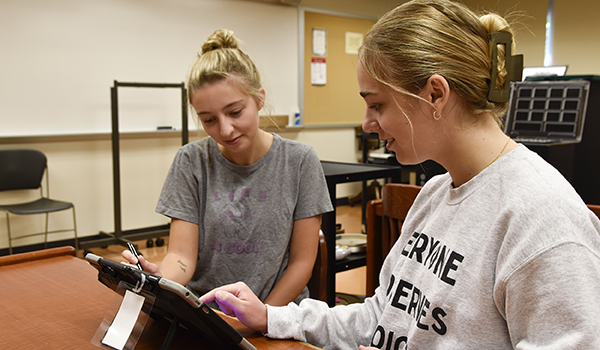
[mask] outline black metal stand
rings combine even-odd
[[[329,195],[333,205],[333,211],[322,214],[321,228],[325,236],[327,244],[327,274],[326,289],[327,291],[326,300],[329,306],[335,306],[335,274],[338,272],[364,265],[366,264],[366,255],[364,254],[338,261],[336,261],[335,247],[336,235],[336,185],[343,183],[364,181],[382,178],[395,178],[401,171],[401,167],[397,166],[353,163],[348,163],[321,161],[328,188]]]
[[[164,225],[133,230],[123,231],[122,227],[120,173],[120,148],[119,125],[118,92],[118,87],[155,88],[181,88],[182,133],[182,145],[188,144],[188,134],[187,90],[184,83],[175,84],[163,83],[148,83],[126,82],[119,82],[115,80],[114,85],[111,89],[111,109],[112,131],[113,184],[114,204],[114,233],[99,232],[101,237],[89,240],[82,241],[80,245],[81,249],[118,244],[125,246],[127,242],[164,236],[169,235],[169,225]]]
[[[163,343],[161,347],[161,350],[168,350],[172,342],[179,325],[179,318],[175,318],[172,322],[170,326],[167,334]]]
[[[362,131],[360,135],[362,148],[362,163],[368,163],[367,159],[369,155],[369,144],[368,139],[374,139],[379,140],[379,133],[367,133]],[[361,224],[366,226],[366,204],[368,200],[367,191],[367,181],[362,181],[361,204]]]

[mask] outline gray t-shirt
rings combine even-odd
[[[159,213],[199,225],[198,265],[188,287],[203,293],[221,285],[243,281],[252,289],[261,300],[265,299],[284,272],[288,263],[289,247],[294,221],[332,211],[332,207],[321,164],[315,152],[310,146],[274,135],[273,144],[265,156],[251,166],[241,166],[231,163],[220,153],[217,143],[210,137],[185,145],[178,151],[167,177],[156,209]],[[309,295],[305,287],[298,301]]]

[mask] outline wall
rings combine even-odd
[[[596,0],[578,0],[572,1],[554,0],[555,12],[555,35],[553,64],[558,65],[566,64],[569,65],[567,74],[576,75],[590,75],[588,74],[600,75],[600,65],[597,58],[600,57],[600,46],[598,43],[600,36],[600,21],[598,21],[598,15],[600,12],[600,2]]]
[[[381,16],[401,3],[406,1],[400,0],[373,0],[369,1],[361,0],[301,0],[300,5],[306,8],[315,9],[321,11],[325,11],[333,13],[341,13],[353,17],[365,18],[376,21]]]
[[[362,123],[365,109],[365,103],[358,93],[359,89],[355,73],[359,54],[346,52],[345,37],[347,32],[365,35],[369,29],[375,22],[366,20],[322,13],[318,13],[306,11],[304,15],[304,94],[304,117],[303,121],[304,125],[358,124]],[[325,85],[311,85],[311,62],[312,58],[326,59],[327,80]],[[325,56],[314,55],[312,48],[313,43],[312,34],[314,28],[326,30],[327,42],[327,48]]]
[[[15,140],[0,137],[0,148],[32,148],[41,150],[47,154],[49,161],[51,189],[51,197],[75,202],[80,236],[94,235],[101,231],[113,232],[111,143],[107,135],[85,135],[71,140]],[[155,134],[152,138],[128,136],[121,142],[123,205],[123,229],[130,229],[165,223],[166,219],[154,213],[154,206],[167,170],[180,143],[178,135],[166,136]],[[11,99],[18,99],[20,108],[15,108],[12,113],[1,112],[0,135],[5,125],[19,119],[21,113],[36,113],[46,119],[61,122],[63,108],[47,108],[51,101],[46,94],[54,88],[53,83],[71,74],[84,77],[89,66],[75,68],[62,73],[52,72],[52,80],[39,82],[28,73],[30,64],[43,65],[46,53],[59,56],[61,47],[27,47],[28,42],[2,41],[12,50],[26,50],[26,54],[8,64],[3,51],[0,73],[3,78],[0,84],[0,98],[3,106]],[[569,23],[557,14],[555,41],[555,63],[569,63],[571,73],[599,74],[595,42],[600,22],[594,20],[587,6],[592,6],[597,14],[597,5],[578,0],[567,3],[554,2],[561,13],[568,14]],[[509,0],[499,2],[495,0],[464,0],[469,6],[491,9],[503,13],[515,7],[526,12],[528,16],[521,19],[523,24],[517,36],[519,52],[525,54],[526,65],[542,65],[543,60],[546,1],[524,2]],[[357,142],[354,129],[350,127],[310,128],[279,132],[282,136],[310,144],[322,160],[353,162],[358,160]],[[97,104],[91,103],[91,113],[101,113],[108,126],[110,113],[107,109],[111,79],[97,87]],[[174,66],[179,82],[183,77],[200,43],[194,41],[176,62],[164,62]],[[7,0],[0,3],[0,16],[6,20],[6,6],[24,11],[32,11],[32,0]],[[46,23],[56,23],[54,15],[62,10],[38,0],[38,13],[47,15]],[[0,214],[0,249],[8,246],[5,231],[5,219]],[[267,87],[267,92],[297,96],[299,90],[288,91],[272,85]],[[235,3],[235,1],[193,0],[197,9],[212,3]],[[69,108],[69,93],[63,92],[55,96],[65,109]],[[263,52],[262,65],[278,65],[278,60]],[[340,197],[356,193],[357,187],[337,188]],[[67,2],[76,9],[90,5],[91,0],[73,1]],[[296,11],[297,9],[265,4],[247,4],[255,6],[264,6],[268,12],[272,8]],[[57,214],[56,225],[69,224],[69,215]],[[255,26],[254,22],[249,18],[248,23],[236,24],[239,33],[245,33],[245,26]],[[129,0],[121,2],[133,7],[144,6],[147,2]],[[245,45],[250,50],[254,43],[265,38],[245,38]],[[198,21],[205,21],[212,15],[209,11],[196,16]],[[15,30],[0,20],[2,33]],[[28,35],[40,29],[30,20]],[[40,238],[25,239],[18,244],[40,242]],[[193,1],[174,0],[169,2],[172,6]],[[53,239],[70,238],[69,233],[56,235]],[[23,219],[14,229],[20,229],[27,225]],[[294,50],[292,59],[297,66],[298,52]],[[159,69],[154,77],[158,80],[164,80]],[[141,11],[151,18],[161,14]],[[84,53],[84,57],[93,57],[98,51]],[[140,75],[125,77],[133,79],[145,77]],[[23,194],[2,201],[7,203]],[[201,33],[197,37],[204,37],[210,33]],[[295,84],[298,85],[297,75],[294,71]],[[103,47],[98,42],[98,50]],[[102,111],[94,112],[94,107]]]
[[[115,80],[125,82],[180,83],[186,80],[187,74],[206,38],[217,29],[226,28],[232,30],[242,42],[242,48],[251,56],[261,72],[264,85],[271,93],[268,100],[276,114],[288,115],[298,104],[298,8],[242,1],[196,0],[52,0],[5,0],[0,3],[0,39],[3,49],[0,67],[0,103],[2,107],[3,119],[0,136],[97,133],[110,132],[110,88]],[[122,117],[121,131],[150,131],[161,125],[181,126],[180,98],[178,89],[127,89],[119,89],[119,107]]]

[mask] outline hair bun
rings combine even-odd
[[[507,20],[501,16],[494,13],[489,13],[480,17],[480,21],[488,33],[501,32],[508,32],[514,34]]]
[[[214,32],[205,42],[202,47],[202,54],[203,54],[209,51],[225,48],[225,49],[230,48],[234,49],[238,48],[239,44],[232,31],[225,29],[221,29]]]

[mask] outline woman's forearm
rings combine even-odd
[[[319,246],[319,237],[320,215],[297,220],[295,220],[290,245],[288,266],[282,277],[275,286],[264,303],[274,306],[286,305],[297,298],[307,284],[311,277]]]
[[[196,265],[195,261],[193,261],[175,253],[167,253],[162,262],[160,266],[160,269],[164,277],[171,280],[179,283],[185,286],[191,279],[195,270]]]
[[[290,302],[295,300],[300,294],[310,279],[312,272],[313,264],[302,262],[298,262],[289,265],[282,277],[265,300],[265,303],[273,306],[281,306],[286,305]]]

